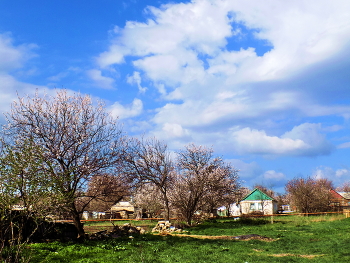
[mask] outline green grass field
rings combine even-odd
[[[251,234],[256,234],[274,239],[273,241],[251,240],[246,241],[215,239],[202,239],[180,236],[162,236],[149,234],[105,241],[87,241],[83,243],[61,243],[31,244],[32,262],[119,262],[227,262],[318,262],[350,262],[350,218],[346,219],[341,215],[333,215],[331,216],[311,216],[307,217],[293,216],[275,217],[272,225],[269,219],[248,219],[244,220],[222,219],[207,221],[192,228],[185,234],[211,236],[235,236]],[[103,223],[99,222],[100,228],[104,227]],[[143,224],[134,221],[134,225]],[[156,222],[149,222],[150,226]]]

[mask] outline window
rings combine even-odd
[[[262,211],[262,203],[260,202],[254,202],[256,203],[251,203],[250,206],[250,211]]]

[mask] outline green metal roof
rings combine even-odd
[[[242,201],[246,201],[263,200],[274,200],[273,198],[264,193],[258,189],[255,189],[243,199],[242,200]]]

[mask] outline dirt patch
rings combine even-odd
[[[171,235],[179,237],[189,237],[201,239],[226,240],[238,240],[242,241],[255,240],[259,240],[269,242],[277,240],[268,237],[255,234],[244,235],[238,236],[214,236],[198,235],[178,234],[164,234],[167,235]]]
[[[84,229],[87,234],[90,234],[105,230],[108,231],[112,231],[114,226],[84,226]]]
[[[90,234],[106,230],[107,231],[112,231],[114,227],[113,225],[108,225],[110,226],[84,226],[84,229],[87,234]],[[147,232],[151,231],[150,230],[150,227],[147,225],[138,225],[141,227]]]

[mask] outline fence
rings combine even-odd
[[[343,214],[347,217],[346,218],[350,217],[350,209],[344,209],[344,211],[336,212],[325,212],[305,213],[287,213],[263,215],[251,215],[247,214],[238,216],[216,216],[219,218],[232,218],[249,217],[253,217],[251,218],[258,217],[273,217],[298,215],[301,216],[317,215],[336,214]],[[114,221],[143,221],[147,220],[154,221],[160,221],[165,219],[163,218],[146,218],[134,219],[128,218],[130,219],[97,219],[85,220],[81,220],[81,222],[93,222]],[[55,222],[74,222],[71,220],[58,220]],[[179,218],[170,218],[170,220],[182,220]],[[195,217],[194,217],[194,219],[199,219]]]

